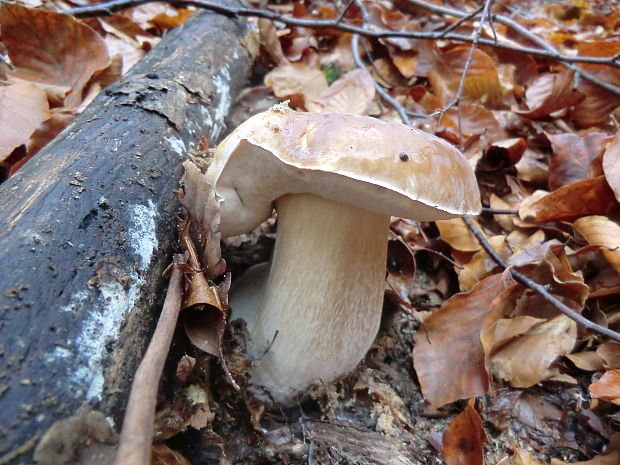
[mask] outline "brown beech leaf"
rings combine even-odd
[[[439,220],[435,222],[439,230],[441,239],[447,243],[453,248],[460,251],[469,252],[474,252],[481,249],[480,242],[472,235],[464,221],[460,218],[454,218],[456,219],[444,220]]]
[[[0,86],[0,162],[4,161],[16,147],[27,143],[34,130],[50,116],[48,101],[45,93],[38,85],[25,83],[5,86]]]
[[[491,358],[494,373],[500,378],[508,381],[512,387],[530,387],[548,378],[552,373],[549,367],[558,356],[570,353],[573,349],[576,341],[577,331],[576,323],[562,314],[550,320],[535,326],[525,334],[512,341],[493,354]]]
[[[600,345],[596,350],[597,355],[603,360],[606,369],[620,369],[620,343],[609,341]]]
[[[484,430],[480,416],[474,407],[473,399],[470,399],[464,410],[452,421],[443,434],[443,443],[442,454],[447,465],[484,465],[483,448],[483,444],[489,441]]]
[[[349,113],[363,115],[367,115],[371,103],[375,95],[375,87],[371,76],[365,69],[356,69],[349,72],[341,78],[336,81],[317,98],[306,102],[306,107],[309,112]]]
[[[501,273],[488,277],[476,284],[470,292],[457,294],[445,301],[443,305],[429,316],[418,330],[415,339],[415,345],[413,353],[414,365],[424,397],[434,409],[460,399],[487,394],[491,392],[490,378],[480,337],[482,327],[491,307],[491,303],[504,287]]]
[[[585,96],[578,91],[573,89],[573,80],[574,72],[564,71],[556,74],[549,73],[543,74],[536,78],[526,91],[526,100],[529,110],[516,112],[530,118],[539,118],[547,116],[551,113],[574,105],[580,102]]]
[[[580,56],[605,57],[610,57],[620,53],[620,41],[603,40],[595,41],[587,41],[581,40],[577,42],[577,49]],[[604,69],[609,69],[607,65],[585,63],[579,66],[588,71],[596,71]]]
[[[602,165],[603,167],[603,171],[608,182],[615,195],[616,199],[620,202],[620,131],[611,140],[604,152]]]
[[[480,249],[475,253],[470,261],[464,265],[463,269],[457,269],[460,291],[468,291],[478,282],[489,274],[498,267],[497,263],[490,257],[484,249]],[[505,236],[499,235],[489,238],[489,242],[494,249],[505,259],[510,254],[506,246]]]
[[[306,102],[317,99],[328,87],[327,81],[325,75],[320,69],[300,63],[293,63],[291,64],[278,66],[269,72],[264,79],[265,86],[270,87],[277,97],[291,99],[291,103],[295,106],[305,107]]]
[[[608,134],[599,132],[592,132],[582,136],[568,133],[555,135],[546,134],[552,145],[553,154],[550,158],[549,167],[549,189],[554,190],[565,185],[590,177],[590,167],[595,158],[601,154],[603,144],[609,136]]]
[[[596,84],[581,78],[579,86],[579,91],[585,95],[585,99],[575,106],[570,114],[571,119],[577,123],[581,128],[588,128],[602,124],[608,123],[611,115],[620,116],[620,96],[607,90]],[[616,85],[620,85],[620,77],[616,70],[605,69],[593,73],[595,76],[603,81]]]
[[[14,4],[5,2],[0,9],[1,38],[8,51],[11,62],[17,69],[10,74],[20,79],[71,88],[64,102],[65,106],[76,106],[82,101],[82,90],[94,73],[107,67],[110,62],[105,41],[90,27],[68,15],[40,9],[31,9]]]
[[[620,226],[616,223],[603,216],[589,216],[578,219],[574,222],[574,226],[579,232],[590,244],[594,244],[607,247],[601,251],[617,273],[620,273]]]
[[[539,199],[529,208],[535,215],[535,220],[540,222],[569,220],[577,217],[589,215],[603,215],[609,213],[617,204],[615,197],[604,176],[599,176],[595,178],[581,180],[562,187]]]
[[[285,56],[277,33],[277,29],[273,22],[264,18],[259,18],[258,22],[260,38],[260,42],[276,65],[285,65],[290,64],[289,60]]]
[[[612,369],[606,371],[602,377],[597,382],[593,383],[589,386],[589,390],[592,396],[597,399],[610,402],[620,406],[620,370]]]
[[[596,351],[585,351],[566,355],[567,358],[572,361],[575,366],[580,369],[586,371],[598,371],[604,369],[604,362],[603,360]]]

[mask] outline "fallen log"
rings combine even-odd
[[[178,203],[175,192],[188,151],[198,146],[205,135],[212,144],[224,133],[224,117],[250,71],[254,34],[245,21],[211,13],[196,13],[185,25],[172,31],[122,79],[100,94],[77,119],[14,176],[0,186],[0,388],[0,463],[31,463],[32,446],[54,421],[72,416],[85,401],[117,422],[121,417],[131,380],[154,326],[154,320],[163,300],[161,273],[169,261],[174,245]]]

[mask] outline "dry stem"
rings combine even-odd
[[[182,272],[177,264],[173,264],[173,269],[161,315],[151,341],[143,358],[137,370],[132,385],[119,442],[119,447],[115,461],[116,465],[151,465],[151,450],[156,403],[159,381],[168,353],[181,306],[182,294]]]

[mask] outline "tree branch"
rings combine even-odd
[[[472,221],[469,216],[464,216],[463,218],[470,231],[476,238],[484,249],[497,264],[504,268],[508,268],[511,275],[517,282],[530,289],[536,292],[559,311],[575,322],[582,325],[586,328],[608,337],[613,340],[620,342],[620,334],[610,329],[599,325],[587,319],[570,308],[547,291],[545,287],[529,278],[512,267],[499,255]]]

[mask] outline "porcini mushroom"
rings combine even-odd
[[[250,355],[260,359],[251,372],[250,382],[265,389],[275,401],[285,402],[318,381],[331,381],[352,370],[366,354],[377,333],[381,316],[386,267],[388,229],[391,216],[428,221],[479,213],[480,198],[473,170],[459,151],[439,138],[402,124],[349,114],[299,113],[282,104],[251,118],[236,129],[217,147],[212,163],[206,174],[221,200],[221,231],[224,238],[252,230],[271,215],[274,203],[277,213],[277,239],[270,264],[239,280],[247,283],[231,294],[232,316],[245,318],[251,340]]]

